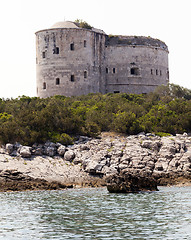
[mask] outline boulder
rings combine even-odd
[[[9,143],[7,143],[5,149],[6,147],[6,151],[9,155],[10,154],[14,151],[14,145]]]
[[[57,151],[60,156],[64,156],[64,155],[66,151],[66,147],[64,145],[60,145],[57,150]]]
[[[20,150],[20,155],[25,158],[30,158],[31,156],[31,149],[33,148],[26,146],[22,146]]]
[[[51,157],[52,157],[56,154],[56,150],[55,147],[49,146],[45,148],[45,154]]]
[[[127,173],[122,173],[111,175],[110,176],[106,178],[107,186],[107,188],[110,193],[135,193],[143,191],[157,191],[157,181],[153,178],[149,176],[142,175],[142,176],[137,174],[133,174],[126,172]]]
[[[85,171],[91,174],[97,174],[101,173],[101,171],[104,166],[104,164],[99,163],[96,161],[89,161],[85,169]]]
[[[75,158],[75,154],[74,151],[70,150],[66,151],[64,155],[64,159],[67,161],[71,161]]]
[[[36,155],[37,156],[42,156],[43,154],[43,148],[42,147],[38,147],[32,150],[32,154]]]

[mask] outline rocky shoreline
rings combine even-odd
[[[31,147],[26,146],[22,146],[18,143],[14,144],[8,144],[0,149],[0,191],[38,190],[45,189],[62,189],[70,187],[84,187],[88,186],[95,187],[107,185],[108,178],[119,175],[130,174],[136,177],[143,176],[147,178],[153,179],[160,185],[191,184],[191,137],[186,134],[178,134],[175,136],[161,137],[150,134],[141,133],[137,135],[127,136],[122,136],[112,133],[102,133],[100,138],[94,139],[82,136],[72,145],[67,147],[58,143],[54,143],[48,142],[43,145],[35,144]]]

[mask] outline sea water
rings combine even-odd
[[[17,239],[21,240],[58,239],[79,239],[111,239],[163,239],[170,239],[174,240],[179,239],[191,239],[191,187],[160,187],[158,192],[131,194],[114,194],[109,193],[106,188],[95,188],[73,189],[58,191],[40,191],[12,192],[0,193],[0,239],[14,240]]]

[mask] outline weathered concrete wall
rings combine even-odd
[[[53,29],[38,32],[36,40],[37,52],[37,96],[42,97],[48,97],[54,95],[62,95],[69,96],[87,94],[91,92],[104,92],[102,85],[103,80],[101,74],[103,63],[103,54],[105,43],[105,35],[82,29]]]
[[[36,50],[37,56],[36,60],[37,66],[37,96],[42,97],[47,97],[57,95],[73,96],[99,92],[103,93],[112,92],[143,93],[147,93],[153,91],[158,86],[163,84],[165,85],[169,82],[168,71],[168,49],[165,43],[161,42],[160,40],[144,37],[120,36],[110,37],[100,31],[80,28],[76,27],[72,28],[64,28],[60,27],[40,31],[36,33]]]
[[[106,66],[107,70],[106,79],[106,92],[114,92],[141,93],[147,93],[153,91],[158,86],[163,84],[165,85],[169,82],[168,71],[168,51],[150,46],[141,46],[119,45],[115,45],[111,46],[107,46],[106,51]]]

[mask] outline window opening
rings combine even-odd
[[[84,71],[84,78],[87,78],[87,71]]]
[[[73,51],[74,49],[74,43],[71,43],[70,46],[70,50]]]
[[[114,93],[120,93],[120,91],[114,91]]]
[[[56,78],[56,85],[59,85],[60,83],[60,78]]]
[[[156,75],[158,75],[158,70],[156,70]]]
[[[55,47],[53,50],[53,54],[59,54],[59,47]]]
[[[44,52],[42,52],[42,58],[45,58],[46,57],[46,53]]]
[[[88,46],[87,45],[87,41],[85,39],[84,41],[84,47]]]
[[[117,72],[116,71],[115,67],[114,69],[113,67],[113,73]]]
[[[106,68],[106,72],[108,75],[109,70],[108,72],[108,68]]]
[[[74,82],[75,80],[75,76],[73,75],[71,75],[71,82]]]
[[[167,79],[169,79],[169,70],[167,70]]]
[[[46,89],[46,82],[43,82],[43,89]]]
[[[160,69],[160,76],[162,76],[162,71]]]
[[[153,69],[151,69],[151,75],[153,75]]]
[[[139,75],[139,68],[131,68],[130,73],[131,71],[131,75]]]

